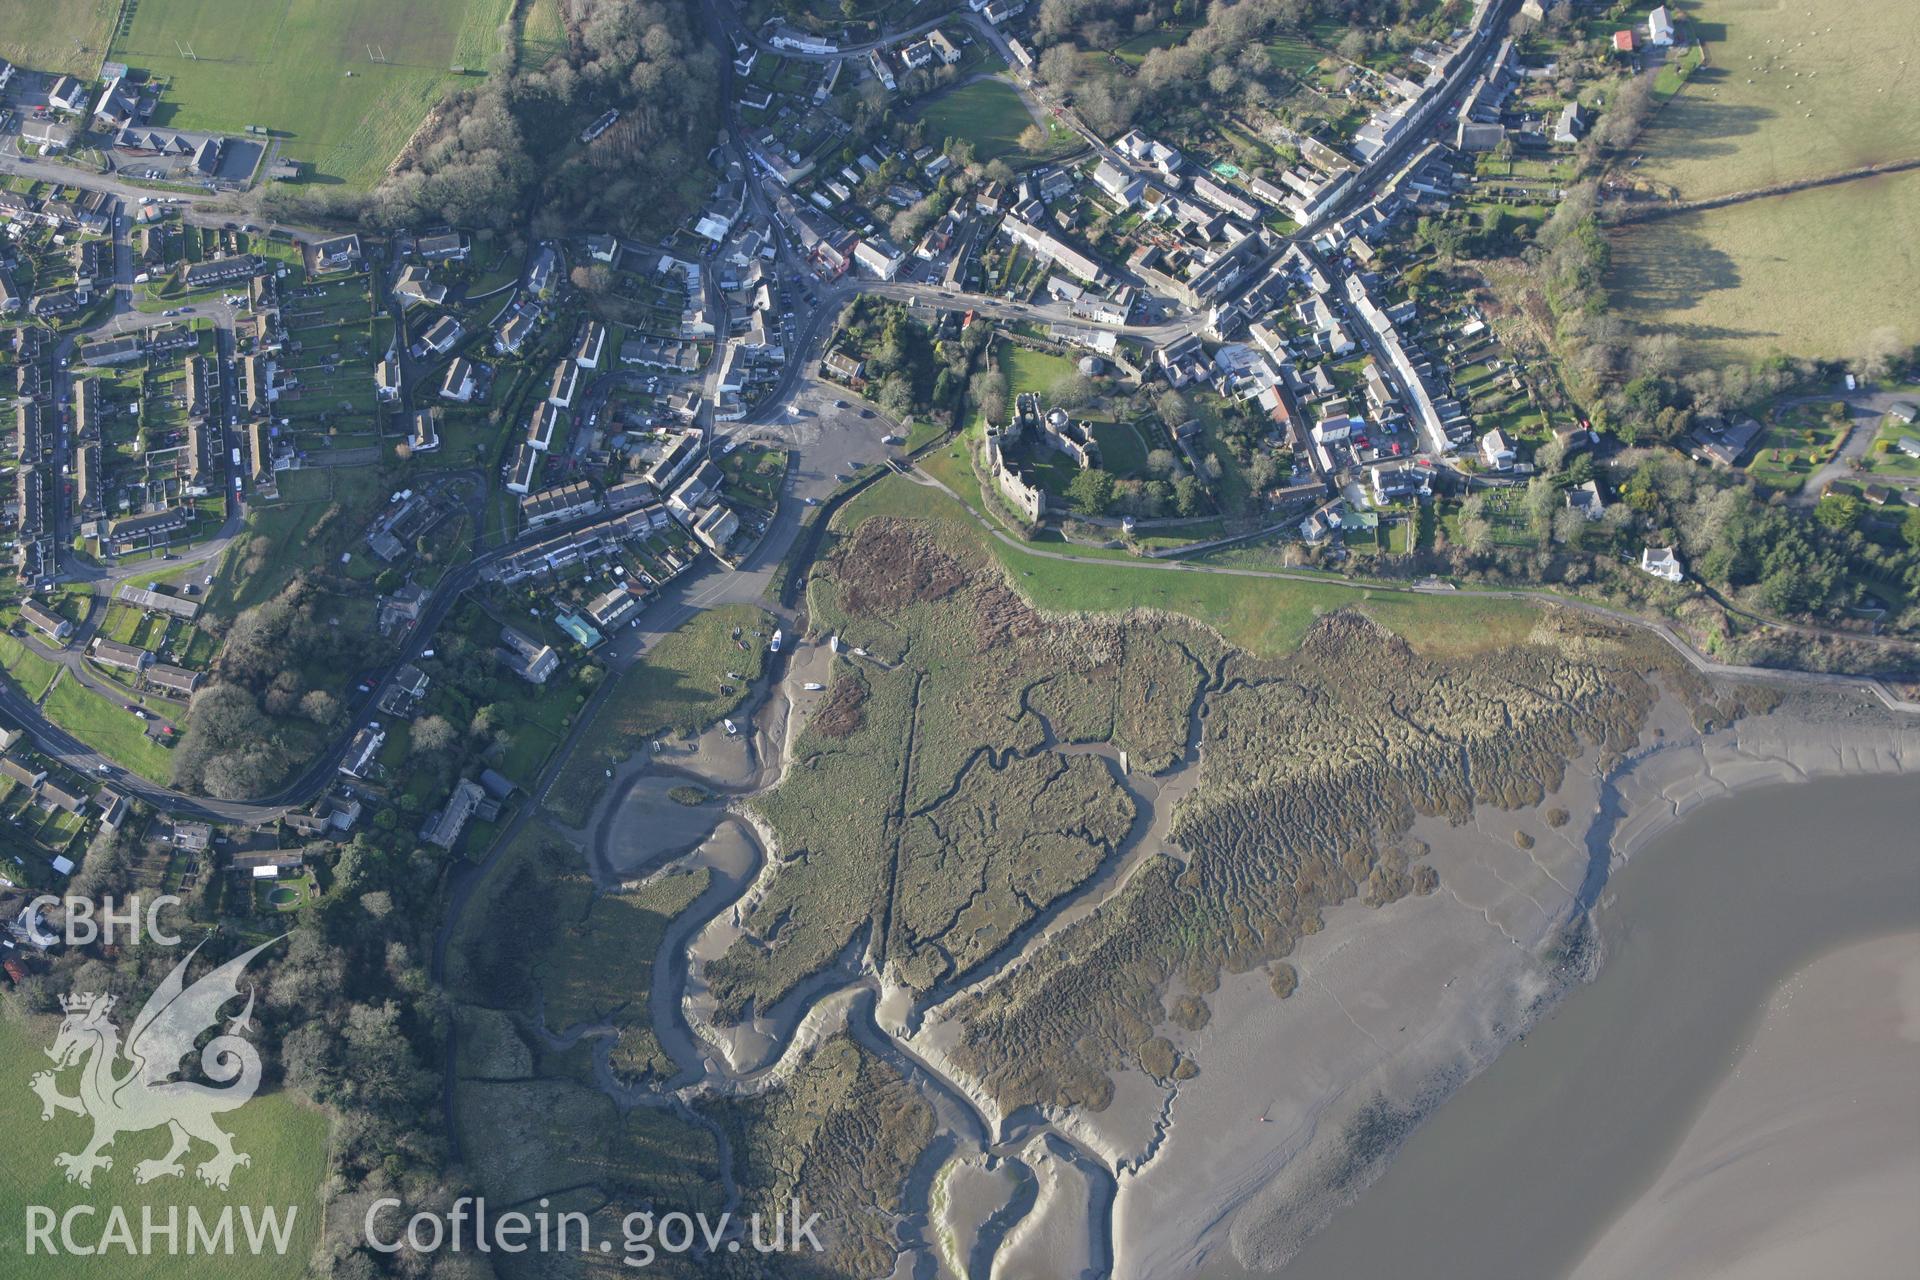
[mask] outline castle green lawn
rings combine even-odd
[[[1002,347],[998,354],[999,363],[1008,380],[1010,404],[1019,395],[1030,392],[1035,393],[1046,399],[1056,384],[1077,371],[1076,362],[1069,357],[1009,344]]]
[[[119,708],[69,675],[57,681],[42,706],[48,718],[94,749],[151,780],[165,784],[171,777],[170,752],[145,735],[146,722]]]
[[[1145,476],[1148,451],[1141,430],[1131,423],[1094,423],[1093,434],[1100,450],[1102,468],[1122,478],[1141,478]]]
[[[97,1171],[90,1189],[69,1183],[53,1161],[56,1154],[81,1150],[91,1136],[91,1121],[65,1112],[43,1122],[38,1097],[27,1087],[31,1075],[51,1065],[44,1055],[59,1025],[53,1018],[27,1020],[0,1016],[0,1131],[9,1135],[9,1157],[0,1163],[0,1249],[0,1273],[39,1280],[94,1280],[110,1274],[148,1280],[298,1280],[317,1240],[321,1223],[327,1124],[324,1114],[283,1092],[262,1093],[217,1121],[252,1162],[236,1170],[226,1192],[206,1186],[193,1177],[194,1168],[211,1150],[197,1141],[184,1160],[186,1176],[137,1185],[133,1177],[136,1163],[165,1154],[168,1143],[164,1129],[122,1134],[108,1150],[114,1158],[113,1169]],[[151,1206],[159,1222],[176,1206],[181,1212],[179,1255],[120,1260],[67,1255],[26,1257],[24,1205],[44,1206],[59,1214],[76,1205],[99,1205],[99,1215],[75,1220],[77,1242],[96,1243],[106,1226],[107,1205],[125,1209],[138,1244],[141,1206]],[[186,1255],[186,1211],[191,1206],[212,1227],[222,1210],[233,1207],[234,1254]],[[257,1214],[269,1208],[293,1220],[284,1255],[246,1253],[243,1208]],[[117,1007],[114,1017],[123,1033],[139,1010]],[[76,1092],[77,1069],[61,1073],[61,1092]],[[261,1045],[263,1058],[271,1059],[278,1045]]]
[[[449,69],[457,64],[477,84],[498,44],[497,30],[508,14],[512,0],[285,0],[266,6],[255,0],[138,0],[128,24],[113,41],[112,57],[170,81],[153,121],[155,125],[241,134],[247,125],[262,125],[281,137],[282,154],[312,166],[310,181],[371,188],[442,95],[462,79]],[[197,58],[183,58],[179,46],[190,46]],[[385,59],[377,64],[369,59],[369,47]]]
[[[31,70],[70,74],[86,79],[97,75],[108,46],[110,27],[119,9],[119,0],[0,0],[0,56]]]
[[[874,515],[943,519],[965,536],[981,540],[1007,570],[1014,587],[1040,609],[1063,612],[1117,612],[1136,608],[1159,609],[1193,618],[1250,652],[1271,656],[1292,651],[1320,615],[1355,605],[1423,652],[1446,655],[1467,654],[1521,642],[1538,621],[1538,608],[1530,603],[1484,594],[1425,595],[1329,581],[1322,583],[1173,567],[1178,562],[1144,561],[1118,551],[1104,556],[1074,548],[1066,559],[1042,555],[989,536],[952,498],[901,477],[888,477],[855,499],[836,517],[835,528],[844,533]]]

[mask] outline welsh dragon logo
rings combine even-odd
[[[194,1171],[204,1183],[225,1190],[234,1169],[252,1162],[216,1123],[216,1117],[251,1100],[262,1078],[259,1052],[240,1033],[249,1029],[254,997],[249,987],[245,1009],[199,1051],[202,1070],[219,1087],[177,1078],[182,1058],[193,1052],[200,1035],[218,1023],[222,1007],[240,995],[239,976],[269,942],[249,950],[187,986],[182,978],[199,945],[178,963],[151,996],[134,1021],[124,1046],[112,1016],[113,997],[89,992],[63,997],[64,1019],[48,1055],[56,1067],[33,1075],[30,1086],[42,1101],[42,1120],[50,1120],[58,1110],[92,1118],[93,1138],[80,1152],[54,1156],[69,1181],[90,1187],[95,1170],[112,1168],[112,1158],[103,1153],[119,1134],[167,1127],[172,1146],[163,1157],[140,1161],[134,1172],[139,1184],[185,1173],[181,1161],[196,1139],[215,1149]],[[56,1076],[73,1066],[80,1069],[77,1097],[60,1093]]]

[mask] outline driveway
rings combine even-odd
[[[1878,434],[1884,420],[1894,404],[1913,397],[1890,391],[1858,391],[1841,394],[1814,394],[1794,397],[1781,403],[1788,405],[1831,403],[1837,399],[1846,404],[1849,418],[1848,434],[1832,459],[1809,475],[1791,501],[1796,507],[1809,507],[1815,504],[1826,487],[1833,482],[1854,477],[1856,464],[1867,454]]]

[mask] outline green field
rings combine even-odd
[[[382,501],[382,472],[372,467],[316,467],[282,473],[279,500],[249,506],[245,533],[222,559],[216,581],[207,596],[206,606],[217,615],[230,616],[274,597],[298,572],[341,567],[351,576],[375,576],[380,562],[360,553],[345,567],[338,564],[340,554],[363,552],[364,517]]]
[[[96,75],[107,50],[111,25],[119,8],[118,0],[0,0],[0,56],[33,70],[66,73],[89,79]]]
[[[146,722],[119,708],[69,675],[57,682],[43,705],[48,718],[93,748],[152,781],[166,783],[171,777],[172,762],[169,751],[145,735]]]
[[[1627,226],[1614,233],[1608,287],[1614,305],[1644,325],[1680,334],[1694,363],[1752,360],[1778,351],[1812,357],[1847,357],[1860,350],[1868,335],[1891,325],[1909,342],[1920,341],[1920,310],[1913,301],[1920,284],[1920,172],[1906,172]]]
[[[46,693],[60,669],[58,665],[31,648],[24,640],[0,633],[0,664],[28,696],[36,701]]]
[[[536,65],[551,57],[565,52],[567,48],[567,36],[561,12],[561,0],[532,0],[526,7],[521,27],[519,44],[522,59],[530,64]]]
[[[1866,336],[1890,325],[1909,343],[1920,339],[1920,317],[1911,303],[1920,274],[1911,246],[1919,223],[1920,178],[1905,174],[1770,198],[1624,228],[1613,236],[1613,264],[1607,283],[1615,305],[1644,326],[1679,333],[1694,364],[1752,360],[1776,353],[1843,358],[1861,351]],[[1920,29],[1909,6],[1870,0],[1834,0],[1812,12],[1774,0],[1700,0],[1680,7],[1693,33],[1706,44],[1706,59],[1643,133],[1632,177],[1688,199],[1743,192],[1920,155],[1920,113],[1913,109],[1910,67],[1920,56]]]
[[[240,133],[247,125],[265,125],[283,138],[281,154],[308,163],[318,181],[370,187],[455,79],[449,68],[462,65],[470,76],[481,76],[498,45],[497,29],[508,13],[511,0],[415,0],[407,5],[368,0],[137,0],[112,45],[112,57],[170,81],[154,124]],[[188,60],[178,51],[189,44],[197,57]]]
[[[976,159],[981,162],[1003,157],[1027,154],[1019,144],[1020,135],[1034,122],[1018,92],[1004,81],[989,79],[968,84],[945,95],[927,107],[924,113],[929,143],[946,136],[971,141]]]
[[[30,1076],[49,1065],[43,1054],[58,1025],[50,1018],[29,1024],[9,1018],[0,1021],[0,1123],[11,1139],[8,1159],[0,1163],[0,1202],[9,1208],[0,1218],[0,1256],[7,1274],[46,1280],[89,1280],[107,1274],[160,1280],[290,1280],[303,1275],[320,1227],[327,1124],[324,1115],[281,1092],[263,1093],[218,1121],[252,1163],[236,1171],[226,1192],[207,1187],[194,1178],[192,1168],[209,1150],[198,1143],[187,1158],[187,1176],[137,1185],[134,1165],[166,1152],[165,1130],[123,1134],[112,1146],[113,1168],[96,1174],[90,1189],[67,1183],[53,1156],[82,1149],[92,1128],[87,1120],[66,1113],[42,1122],[39,1099],[27,1088]],[[110,1205],[125,1208],[138,1246],[141,1206],[152,1206],[156,1220],[164,1224],[167,1207],[178,1206],[183,1213],[178,1256],[130,1257],[117,1251],[105,1256],[25,1256],[23,1205],[45,1206],[60,1214],[75,1204],[99,1206],[94,1218],[76,1217],[76,1242],[98,1242]],[[190,1205],[212,1223],[223,1208],[233,1206],[236,1245],[242,1237],[239,1209],[296,1211],[285,1254],[187,1256],[185,1211]],[[116,1009],[115,1018],[124,1032],[139,1009]],[[60,1082],[63,1092],[72,1094],[77,1072],[68,1071]],[[263,1058],[277,1046],[263,1045]]]
[[[1641,139],[1645,156],[1634,176],[1675,185],[1687,199],[1724,194],[1920,154],[1920,112],[1914,109],[1913,71],[1920,62],[1920,28],[1910,4],[1870,0],[1832,0],[1820,5],[1789,4],[1778,0],[1700,0],[1675,7],[1707,45],[1707,61]]]

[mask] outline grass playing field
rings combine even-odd
[[[0,1128],[10,1136],[10,1155],[0,1166],[0,1252],[6,1274],[63,1280],[113,1274],[161,1280],[290,1280],[303,1275],[320,1227],[327,1127],[325,1116],[284,1093],[263,1092],[219,1121],[251,1163],[235,1171],[228,1191],[215,1190],[194,1178],[193,1169],[211,1150],[197,1143],[186,1159],[187,1175],[140,1185],[134,1180],[137,1162],[164,1154],[168,1143],[164,1130],[122,1134],[111,1147],[112,1169],[96,1173],[90,1189],[67,1183],[53,1156],[81,1150],[92,1130],[88,1120],[64,1113],[42,1122],[40,1101],[27,1086],[31,1075],[50,1066],[42,1051],[51,1044],[58,1022],[50,1018],[30,1024],[0,1018]],[[44,1206],[59,1214],[76,1205],[98,1206],[94,1216],[76,1216],[76,1244],[97,1243],[108,1224],[109,1207],[120,1206],[132,1224],[134,1251],[139,1248],[143,1205],[162,1226],[171,1206],[182,1213],[176,1256],[132,1256],[120,1246],[105,1256],[41,1255],[27,1259],[25,1206]],[[191,1205],[210,1223],[228,1206],[233,1206],[236,1247],[243,1238],[240,1210],[296,1210],[285,1253],[188,1255],[185,1213]],[[123,1031],[138,1011],[137,1007],[114,1011]],[[78,1073],[68,1070],[58,1083],[71,1096]],[[265,1058],[279,1046],[261,1045]]]
[[[118,8],[118,0],[0,0],[0,56],[30,69],[92,77],[98,71],[108,45],[111,25]]]
[[[282,154],[311,165],[313,180],[368,188],[374,183],[444,92],[457,80],[449,68],[462,65],[469,76],[481,76],[498,45],[497,29],[509,10],[511,0],[415,0],[405,5],[376,0],[133,0],[112,45],[112,57],[171,81],[154,123],[238,133],[248,125],[262,125],[283,136]]]
[[[983,162],[997,158],[1026,154],[1019,144],[1020,135],[1034,122],[1016,90],[1002,81],[988,79],[968,84],[942,97],[926,108],[927,137],[931,143],[945,136],[965,139],[973,142],[976,160]]]

